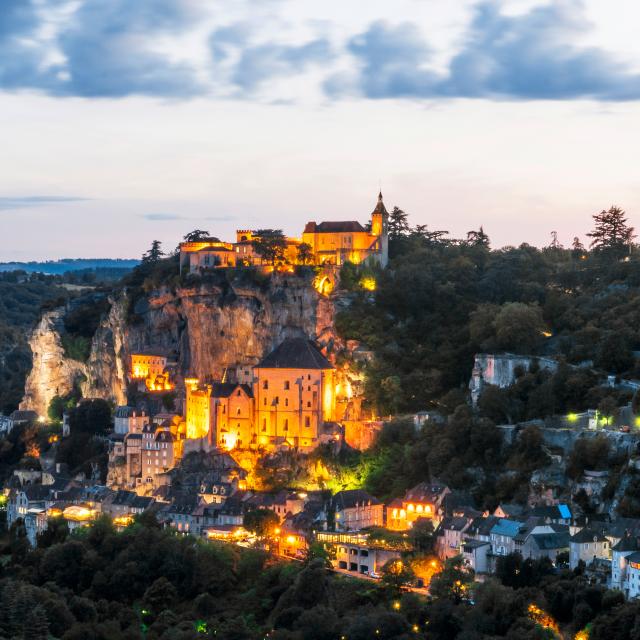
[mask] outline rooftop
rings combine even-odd
[[[287,338],[257,365],[257,368],[278,369],[312,369],[319,370],[332,369],[333,367],[312,342],[305,338]]]

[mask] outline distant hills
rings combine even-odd
[[[22,270],[31,273],[37,272],[52,275],[58,275],[74,271],[99,270],[110,269],[127,270],[132,269],[139,264],[139,260],[131,259],[104,259],[97,258],[93,259],[64,259],[53,261],[7,262],[0,262],[0,272]]]

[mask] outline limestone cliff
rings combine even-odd
[[[68,392],[77,378],[82,375],[81,389],[84,397],[101,397],[122,404],[126,398],[126,377],[131,353],[154,350],[172,355],[177,362],[177,382],[188,372],[204,378],[221,375],[225,368],[238,364],[253,364],[286,337],[306,335],[331,349],[337,340],[333,328],[334,300],[319,295],[312,285],[311,277],[275,274],[261,279],[252,279],[248,274],[229,280],[223,273],[191,286],[158,289],[135,301],[132,313],[128,313],[129,303],[127,291],[117,293],[112,301],[110,311],[102,320],[93,340],[87,364],[65,359],[60,338],[63,328],[63,310],[58,310],[45,315],[31,336],[34,364],[26,385],[23,407],[43,412],[54,394]]]
[[[83,364],[79,362],[65,358],[61,337],[63,330],[64,309],[61,308],[45,313],[32,332],[28,342],[32,352],[32,368],[27,378],[25,386],[25,394],[20,409],[33,409],[41,416],[46,416],[49,403],[55,395],[65,395],[71,391],[75,383],[81,380],[85,373]]]

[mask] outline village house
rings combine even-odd
[[[401,561],[401,551],[393,548],[380,541],[371,541],[366,533],[358,532],[325,532],[317,531],[316,536],[316,541],[335,551],[331,561],[335,569],[376,577],[380,575],[382,569],[387,562],[391,560]]]
[[[146,411],[127,406],[118,406],[114,413],[114,433],[123,436],[129,433],[141,433],[143,426],[149,422],[149,418]]]
[[[489,572],[491,567],[490,559],[491,551],[491,545],[488,541],[472,539],[467,539],[462,542],[461,550],[465,565],[478,574],[485,574]]]
[[[635,536],[625,536],[616,543],[612,548],[611,575],[609,587],[612,589],[617,589],[623,592],[625,597],[629,597],[629,557],[634,554],[640,551],[639,539]]]
[[[584,527],[570,538],[569,550],[570,554],[570,568],[575,569],[581,561],[588,565],[598,559],[611,559],[611,548],[609,540],[605,537],[601,530],[589,527]]]
[[[570,536],[568,526],[559,531],[548,525],[541,525],[534,528],[526,537],[520,551],[522,557],[526,559],[539,560],[543,558],[549,558],[555,565],[560,554],[569,554],[569,544]]]
[[[388,504],[386,508],[386,525],[390,530],[405,531],[411,528],[416,520],[420,518],[432,519],[434,526],[439,523],[441,506],[446,495],[450,493],[449,487],[437,482],[430,483],[422,482],[408,491],[403,498],[397,499]]]
[[[384,525],[384,504],[362,489],[340,491],[333,496],[330,503],[330,509],[334,512],[335,531],[357,531],[368,527]]]
[[[492,527],[490,535],[492,548],[492,553],[497,556],[506,556],[516,551],[516,537],[525,523],[519,521],[500,518],[496,524]]]
[[[435,546],[438,557],[443,561],[453,557],[461,553],[461,549],[465,533],[472,521],[467,518],[459,516],[448,516],[443,518],[435,532],[436,540]]]

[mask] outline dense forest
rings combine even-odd
[[[352,304],[337,317],[337,327],[343,338],[359,340],[372,350],[376,358],[366,371],[366,398],[385,414],[437,408],[452,403],[449,394],[466,390],[476,352],[500,352],[555,356],[565,363],[555,380],[548,373],[522,372],[523,382],[514,394],[495,394],[488,410],[491,417],[502,421],[541,417],[550,413],[595,408],[607,394],[597,388],[606,374],[640,378],[636,353],[640,348],[640,249],[631,243],[632,233],[621,210],[613,208],[595,217],[594,244],[589,251],[576,239],[569,250],[556,243],[541,249],[525,244],[493,250],[483,229],[469,233],[465,240],[451,240],[445,232],[431,232],[423,227],[410,228],[405,213],[396,208],[391,216],[390,268],[374,273],[377,283],[375,293],[361,286],[363,270],[351,265],[343,270],[342,285],[352,291]],[[630,400],[612,393],[615,405]],[[609,229],[612,217],[618,223],[615,232]]]
[[[407,640],[418,637],[433,640],[472,640],[489,637],[516,640],[554,638],[553,630],[561,630],[568,638],[588,628],[591,640],[637,638],[640,627],[640,603],[624,604],[621,593],[590,585],[579,571],[555,570],[548,561],[524,561],[517,555],[499,559],[496,576],[477,585],[456,559],[447,562],[442,572],[433,579],[429,599],[404,590],[403,577],[387,572],[380,584],[340,576],[328,571],[323,555],[312,551],[304,562],[276,562],[263,552],[201,541],[160,528],[149,512],[122,532],[116,533],[108,520],[98,520],[93,527],[70,534],[63,522],[56,522],[39,537],[37,549],[31,551],[19,522],[11,529],[0,569],[0,638],[43,640],[52,637],[67,640],[195,640],[199,638],[219,638],[223,640],[371,640]]]

